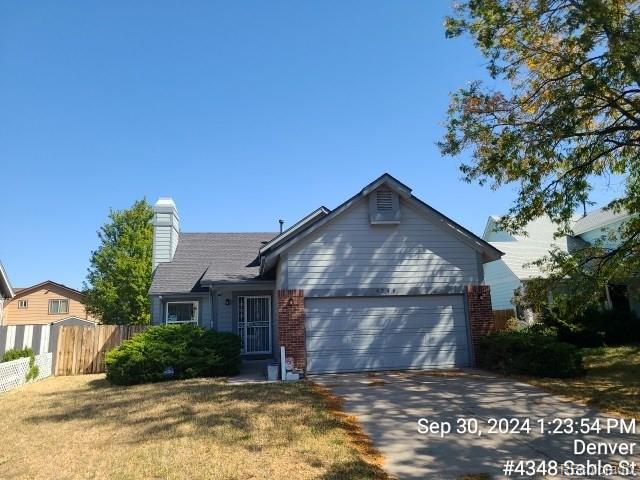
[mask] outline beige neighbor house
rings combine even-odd
[[[95,318],[88,314],[84,305],[84,297],[81,292],[61,284],[49,280],[26,288],[13,288],[13,297],[5,299],[3,308],[2,325],[49,324],[69,319],[76,319],[83,323],[87,321],[98,322]]]

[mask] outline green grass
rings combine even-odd
[[[554,393],[580,400],[589,405],[611,413],[640,419],[640,344],[629,346],[590,348],[582,350],[586,372],[585,376],[573,379],[556,379],[527,377],[526,381]]]
[[[363,434],[358,423],[339,409],[339,404],[318,388],[305,382],[290,383],[230,385],[223,380],[199,379],[122,387],[110,385],[101,374],[52,378],[16,389],[0,396],[3,413],[0,430],[3,443],[0,449],[0,478],[23,479],[189,479],[242,480],[272,478],[341,480],[346,479],[387,479],[387,475],[380,466],[382,460]]]

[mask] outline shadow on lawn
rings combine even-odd
[[[640,419],[640,347],[636,345],[619,347],[608,347],[588,349],[583,350],[585,365],[588,373],[582,377],[574,379],[529,379],[530,383],[540,386],[550,391],[583,401],[589,406],[606,410],[612,413]]]
[[[197,379],[131,386],[114,386],[101,378],[87,382],[71,383],[69,388],[39,393],[38,403],[44,408],[29,416],[26,421],[41,426],[50,425],[52,429],[64,422],[74,423],[80,429],[98,429],[102,432],[115,432],[109,441],[124,446],[152,441],[159,438],[166,440],[182,439],[234,447],[249,454],[272,450],[298,452],[311,467],[319,468],[324,465],[326,470],[321,478],[361,478],[378,479],[387,478],[383,470],[367,462],[357,449],[349,446],[347,437],[353,427],[348,421],[328,408],[327,401],[305,382],[281,384],[229,384],[209,379]],[[312,443],[324,435],[328,453],[345,447],[353,453],[336,462],[325,452],[324,457],[303,455],[306,450],[313,450]]]
[[[242,442],[250,438],[254,430],[262,430],[256,424],[257,417],[275,414],[274,421],[279,417],[296,418],[315,432],[324,432],[342,427],[340,420],[321,413],[322,408],[321,401],[303,384],[272,384],[232,385],[199,379],[132,386],[115,386],[102,379],[96,379],[75,388],[54,393],[43,394],[51,407],[30,417],[29,421],[37,424],[82,420],[92,424],[123,427],[134,426],[139,434],[129,440],[140,443],[157,435],[180,437],[214,436],[219,432],[224,433],[225,442]],[[291,439],[290,432],[280,431],[272,440],[285,446]],[[277,421],[272,427],[278,429]]]

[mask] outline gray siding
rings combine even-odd
[[[200,325],[206,328],[212,328],[213,322],[212,313],[211,296],[207,293],[203,298],[200,305],[201,309],[200,314]]]
[[[159,263],[170,262],[172,259],[178,244],[179,228],[179,219],[173,201],[169,199],[160,199],[153,208],[154,210],[154,216],[153,223],[154,227],[153,246],[153,268],[155,269]]]
[[[178,240],[178,231],[172,226],[166,225],[164,226],[156,226],[154,234],[154,259],[156,264],[159,263],[170,262],[177,246]],[[163,215],[169,215],[167,214],[157,214],[158,216]]]
[[[220,292],[221,294],[218,298],[218,310],[217,327],[219,331],[229,332],[233,332],[233,307],[232,303],[233,292],[229,290]],[[229,300],[230,304],[225,306],[225,300]]]
[[[370,225],[367,199],[362,199],[334,220],[288,251],[286,267],[286,279],[287,289],[305,289],[305,294],[312,295],[314,290],[367,289],[392,289],[405,290],[415,288],[424,288],[432,291],[461,289],[466,284],[480,281],[476,251],[438,226],[405,203],[401,202],[402,218],[400,225]]]

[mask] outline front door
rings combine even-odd
[[[271,353],[271,296],[238,296],[238,333],[242,340],[242,353],[247,354],[266,354]]]

